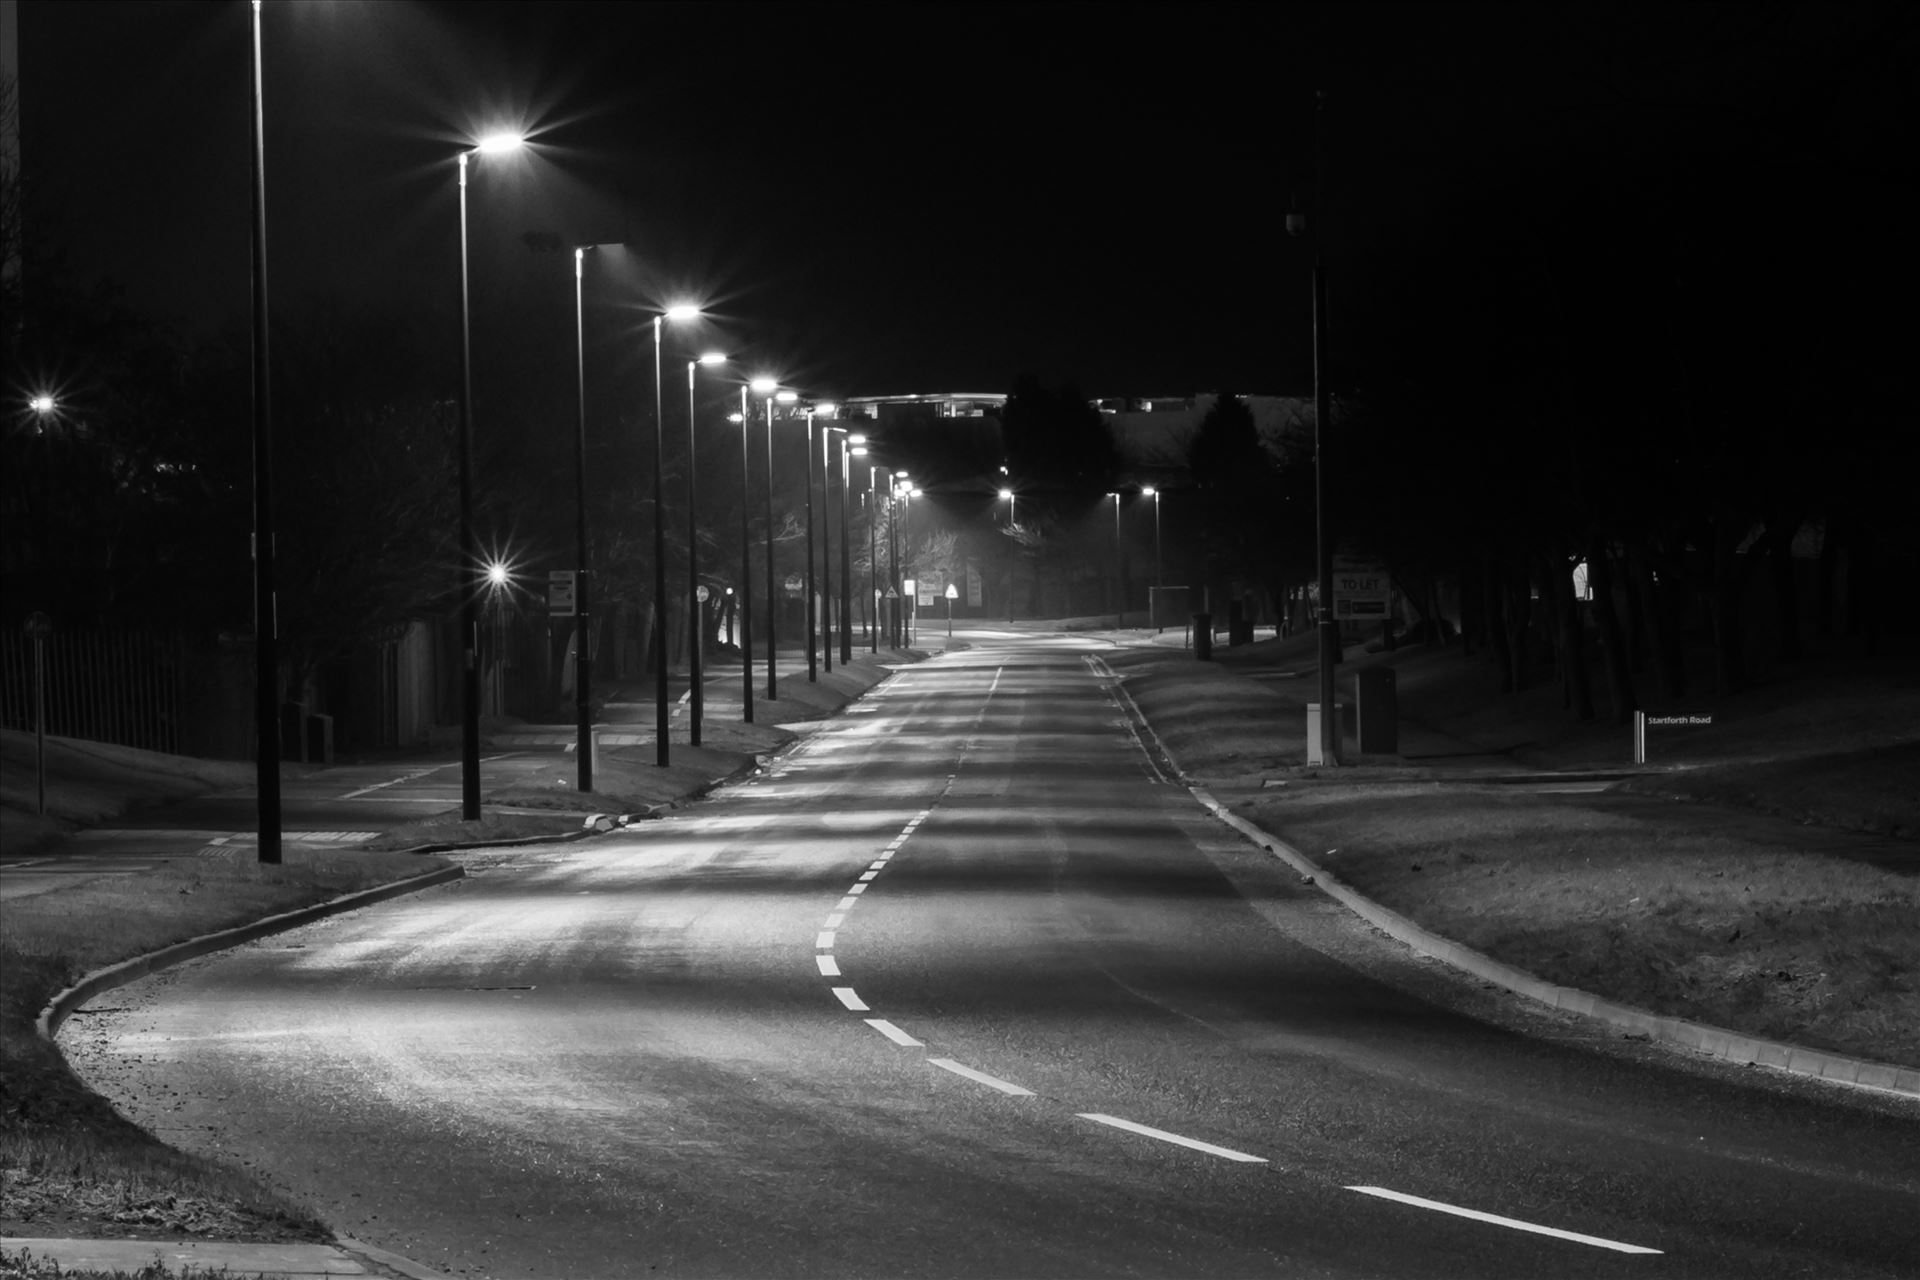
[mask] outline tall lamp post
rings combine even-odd
[[[687,468],[689,608],[689,662],[690,684],[689,711],[689,741],[692,746],[700,746],[704,699],[703,669],[704,629],[704,608],[700,596],[697,548],[697,487],[696,483],[695,378],[697,368],[703,365],[711,367],[725,363],[727,358],[722,352],[708,352],[688,362]]]
[[[696,307],[677,305],[655,314],[653,321],[655,407],[654,458],[654,578],[655,624],[652,629],[655,651],[656,675],[656,762],[658,767],[667,767],[670,761],[667,603],[664,524],[664,431],[661,356],[663,322],[697,318],[700,313]]]
[[[753,654],[750,623],[750,535],[748,511],[750,499],[750,457],[747,432],[749,419],[748,384],[744,382],[740,386],[740,412],[734,416],[740,426],[741,474],[740,508],[741,573],[736,595],[736,615],[737,635],[742,654],[743,723],[753,723]]]
[[[1018,550],[1009,572],[1008,585],[1008,617],[1010,625],[1014,620],[1016,585],[1015,580],[1018,561]],[[1017,527],[1017,496],[1011,487],[1004,487],[999,490],[998,496],[1009,503],[1009,532]]]
[[[1297,211],[1288,214],[1285,225],[1290,235],[1311,234],[1313,251],[1312,284],[1313,374],[1315,404],[1314,450],[1315,462],[1316,549],[1318,592],[1316,616],[1320,706],[1319,763],[1338,765],[1338,723],[1335,699],[1335,667],[1339,658],[1337,623],[1333,617],[1331,553],[1325,483],[1327,467],[1326,441],[1331,413],[1330,391],[1325,374],[1327,342],[1325,243],[1325,172],[1323,138],[1325,90],[1315,91],[1314,135],[1315,169],[1313,226],[1309,227],[1306,216]]]
[[[868,507],[870,582],[873,603],[870,630],[870,651],[877,656],[879,649],[879,639],[882,627],[882,594],[879,588],[877,546],[877,533],[879,517],[879,494],[877,479],[880,469],[877,465],[869,464]]]
[[[833,510],[831,475],[828,463],[833,434],[842,428],[823,426],[821,433],[820,463],[822,508],[821,515],[821,590],[820,595],[822,666],[830,674],[833,666],[833,623],[832,548]],[[816,408],[821,413],[830,412],[832,405],[823,405]]]
[[[485,577],[474,528],[473,503],[472,375],[467,213],[468,164],[471,156],[511,152],[524,145],[524,138],[515,134],[495,134],[481,139],[474,147],[458,154],[461,323],[461,382],[458,431],[460,598],[463,663],[462,811],[464,820],[480,819],[479,725],[479,630],[478,601]]]
[[[1121,532],[1121,494],[1116,491],[1107,495],[1114,499],[1114,519],[1116,560],[1115,564],[1116,578],[1116,629],[1124,629],[1126,577]]]
[[[777,611],[778,607],[774,549],[775,540],[773,518],[772,486],[773,482],[773,424],[777,382],[768,376],[753,379],[750,385],[753,391],[763,396],[765,403],[766,446],[767,468],[765,494],[765,532],[767,599],[767,699],[777,701]]]
[[[1142,488],[1142,494],[1153,499],[1154,526],[1155,572],[1154,582],[1156,589],[1164,589],[1163,568],[1161,549],[1160,491],[1157,487],[1149,485]],[[1159,623],[1154,608],[1150,607],[1149,623],[1158,629]],[[1151,604],[1158,605],[1157,599]]]
[[[253,424],[255,701],[258,862],[275,865],[282,861],[280,766],[277,667],[277,617],[274,568],[275,560],[268,315],[261,0],[252,3],[251,215],[252,293],[252,410]]]
[[[854,450],[859,449],[863,452],[864,436],[843,430],[840,455],[841,579],[841,617],[840,636],[841,658],[843,666],[851,662],[851,561],[850,538],[850,460]]]
[[[803,469],[805,495],[806,551],[805,571],[803,575],[805,595],[804,617],[807,634],[806,647],[809,682],[818,682],[818,661],[816,647],[816,604],[814,588],[814,528],[813,517],[814,407],[810,405],[804,409],[807,432],[807,443]]]
[[[575,619],[574,633],[578,772],[578,790],[584,794],[593,791],[593,753],[591,749],[591,711],[592,634],[587,503],[587,408],[584,369],[584,321],[583,298],[584,261],[587,254],[605,246],[589,245],[574,248],[576,291],[576,339],[578,420],[576,462],[576,581],[574,597]]]

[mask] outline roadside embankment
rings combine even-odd
[[[1311,679],[1262,680],[1177,653],[1137,649],[1108,659],[1185,776],[1208,787],[1232,811],[1284,840],[1359,892],[1430,930],[1542,978],[1655,1012],[1900,1066],[1920,1064],[1920,878],[1919,742],[1920,696],[1904,672],[1875,678],[1857,670],[1716,704],[1712,719],[1724,733],[1668,741],[1666,766],[1600,792],[1556,792],[1496,780],[1528,772],[1527,750],[1486,750],[1495,744],[1530,744],[1565,770],[1585,763],[1621,770],[1618,758],[1583,759],[1568,740],[1612,743],[1606,727],[1578,726],[1552,741],[1554,722],[1525,704],[1505,723],[1456,687],[1483,674],[1451,653],[1410,653],[1413,678],[1400,682],[1404,757],[1368,756],[1335,770],[1304,767],[1304,707]],[[1858,704],[1871,710],[1821,732],[1832,707]]]

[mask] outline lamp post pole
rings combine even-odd
[[[750,500],[750,474],[748,436],[749,411],[748,386],[743,382],[740,389],[740,441],[742,462],[740,504],[741,562],[740,584],[737,590],[737,614],[738,636],[742,654],[743,723],[753,723],[753,653],[750,622],[750,533],[748,512]]]
[[[1338,624],[1333,615],[1331,545],[1329,540],[1326,483],[1327,462],[1326,443],[1331,413],[1330,390],[1326,376],[1327,324],[1327,290],[1324,251],[1325,170],[1323,141],[1324,91],[1315,92],[1315,173],[1313,245],[1313,374],[1315,405],[1316,565],[1319,579],[1318,634],[1321,757],[1327,765],[1338,764],[1339,730],[1335,686],[1335,667],[1338,661]]]
[[[853,437],[844,431],[840,446],[841,588],[841,618],[840,635],[841,659],[843,666],[851,662],[851,568],[849,508],[850,504],[850,449]]]
[[[587,247],[575,247],[578,428],[576,459],[576,554],[575,619],[574,630],[578,776],[578,790],[590,794],[593,784],[593,753],[591,749],[590,694],[592,660],[587,501],[587,416],[584,368],[584,322],[583,299],[584,261]]]
[[[664,465],[661,354],[663,315],[656,314],[653,321],[655,410],[654,455],[654,625],[652,629],[656,670],[656,762],[658,767],[668,767],[670,758],[667,653],[667,604],[664,531]]]
[[[774,551],[775,539],[772,490],[773,480],[773,424],[775,408],[775,398],[771,388],[766,395],[766,442],[767,468],[765,498],[765,523],[768,616],[767,663],[767,699],[777,701],[777,588]]]
[[[1126,579],[1121,530],[1121,494],[1117,491],[1110,495],[1115,501],[1114,516],[1116,559],[1116,629],[1124,629]]]
[[[1014,621],[1017,571],[1019,556],[1017,542],[1013,559],[1010,564],[1008,580],[1008,619],[1010,624]],[[999,496],[1009,501],[1009,523],[1008,527],[1010,532],[1017,527],[1017,497],[1014,491],[1009,487],[999,490]]]
[[[834,431],[839,428],[822,426],[819,457],[821,481],[821,587],[820,596],[822,664],[825,671],[831,673],[833,662],[832,513],[832,490],[828,456]]]
[[[878,527],[878,506],[879,494],[877,486],[878,467],[870,464],[869,469],[868,507],[870,582],[873,603],[869,629],[870,651],[877,656],[882,623],[881,615],[883,598],[878,585],[877,531]]]
[[[268,314],[261,2],[252,3],[251,217],[252,223],[252,402],[253,424],[255,700],[258,862],[272,864],[282,862],[279,714],[278,709],[275,559]]]
[[[702,652],[704,637],[703,618],[697,562],[697,505],[695,417],[695,376],[700,360],[689,360],[687,367],[688,409],[687,426],[688,590],[689,630],[689,744],[700,747],[703,704]]]
[[[814,547],[813,498],[814,409],[809,405],[805,410],[807,438],[803,470],[805,496],[804,503],[806,531],[806,562],[803,576],[805,596],[804,618],[807,633],[806,648],[809,682],[818,682],[818,662],[816,646],[816,603],[814,591]]]
[[[480,801],[478,703],[479,697],[477,589],[478,555],[473,520],[473,457],[471,411],[472,390],[467,215],[466,195],[469,153],[459,154],[459,198],[461,325],[461,384],[458,431],[459,562],[460,624],[463,649],[462,686],[463,728],[462,739],[462,818],[475,821],[481,816]]]

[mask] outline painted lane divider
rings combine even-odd
[[[1624,1253],[1639,1255],[1659,1255],[1663,1251],[1544,1226],[1413,1196],[1383,1188],[1370,1186],[1348,1186],[1347,1190],[1478,1221]]]
[[[844,921],[844,913],[837,912],[827,916],[824,922],[825,928],[829,930],[837,930]]]
[[[856,896],[864,893],[868,887],[868,884],[858,882],[849,887],[848,892],[848,896]]]
[[[948,1071],[992,1088],[1011,1096],[1034,1096],[1033,1092],[1020,1086],[965,1066],[949,1058],[929,1058],[929,1062]]]
[[[878,871],[884,869],[888,858],[882,857],[871,864],[869,870],[874,871]]]
[[[835,911],[839,913],[843,914],[851,910],[857,904],[858,900],[857,896],[850,895],[843,898],[836,906]]]
[[[819,954],[815,956],[820,975],[830,977],[842,975],[834,956],[828,954]]]
[[[869,1006],[860,999],[852,987],[833,987],[832,992],[848,1010],[858,1012],[869,1011]]]
[[[909,1047],[924,1047],[924,1043],[909,1035],[888,1020],[869,1018],[865,1022],[898,1045]]]
[[[1082,1118],[1238,1162],[1249,1163],[1269,1163],[1265,1158],[1211,1144],[1101,1113],[1076,1113]]]
[[[816,950],[830,951],[833,949],[836,935],[834,930],[823,930],[816,935]]]

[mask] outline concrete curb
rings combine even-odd
[[[54,1042],[60,1025],[87,999],[188,960],[303,925],[309,922],[463,878],[466,871],[457,865],[370,889],[350,893],[328,901],[195,938],[90,973],[52,999],[36,1020],[36,1031],[49,1042]]]
[[[1191,793],[1221,821],[1279,858],[1362,919],[1420,953],[1432,956],[1490,983],[1552,1007],[1582,1014],[1623,1031],[1735,1063],[1759,1065],[1920,1100],[1920,1069],[1875,1062],[1760,1038],[1736,1031],[1655,1013],[1571,988],[1555,985],[1434,933],[1354,891],[1279,838],[1231,812],[1200,786],[1189,786]]]
[[[452,1280],[446,1274],[434,1271],[411,1260],[348,1236],[335,1236],[336,1244],[346,1252],[365,1258],[414,1280]]]

